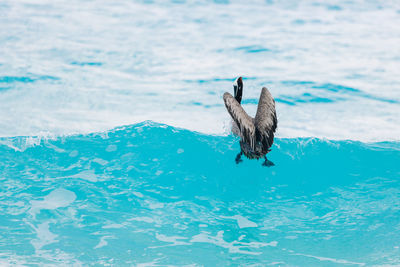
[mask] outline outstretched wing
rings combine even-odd
[[[257,129],[257,140],[262,142],[264,148],[268,148],[272,146],[274,136],[274,132],[276,131],[277,126],[277,122],[275,106],[275,101],[270,93],[267,88],[263,87],[262,90],[259,101],[258,106],[257,112],[255,118],[255,126]]]
[[[238,102],[230,93],[226,92],[223,96],[224,101],[227,109],[232,118],[238,126],[240,132],[240,136],[244,142],[250,145],[253,150],[255,147],[255,126],[251,117],[246,113],[242,107]]]

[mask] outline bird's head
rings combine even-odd
[[[235,99],[238,101],[239,105],[241,102],[243,90],[243,84],[242,77],[238,77],[235,81],[233,85],[234,89],[234,95]]]

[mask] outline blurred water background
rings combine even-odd
[[[156,2],[150,1],[5,1],[0,2],[0,136],[35,135],[58,135],[101,131],[146,120],[151,120],[205,133],[222,134],[227,132],[223,125],[229,119],[221,100],[223,92],[232,90],[232,82],[237,75],[245,76],[244,103],[250,114],[254,114],[261,87],[267,86],[276,99],[279,119],[279,137],[308,136],[369,141],[398,140],[400,129],[400,48],[400,5],[398,1],[163,1]]]

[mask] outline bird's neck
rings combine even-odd
[[[238,95],[235,96],[235,99],[239,102],[237,103],[241,104],[242,96],[238,94]]]

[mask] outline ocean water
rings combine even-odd
[[[162,1],[2,0],[0,8],[0,265],[44,266],[270,266],[400,266],[400,49],[400,6],[398,1]],[[230,134],[230,119],[222,100],[223,92],[232,90],[232,83],[239,74],[244,77],[243,107],[254,116],[262,85],[268,87],[276,101],[278,129],[269,159],[276,164],[270,168],[262,167],[262,161],[245,159],[237,166],[234,160],[239,150],[239,139]]]
[[[368,144],[352,141],[332,141],[310,138],[277,139],[269,158],[277,165],[270,168],[261,166],[262,161],[246,161],[236,166],[234,159],[239,150],[238,140],[231,136],[212,136],[150,122],[144,122],[99,134],[79,135],[44,141],[20,152],[11,147],[26,142],[25,137],[3,138],[2,143],[9,142],[8,146],[0,146],[0,161],[1,181],[0,262],[15,264],[116,265],[160,266],[173,265],[206,266],[240,265],[325,266],[350,265],[369,265],[400,264],[400,188],[398,160],[400,153],[400,142],[385,142]]]

